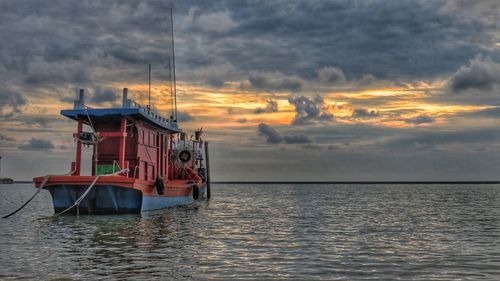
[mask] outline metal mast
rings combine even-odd
[[[148,109],[151,109],[151,64],[148,64],[148,79],[149,83],[148,94]]]
[[[173,8],[170,8],[170,12],[171,16],[170,21],[171,19],[171,34],[172,54],[173,74],[173,75],[174,103],[175,114],[174,119],[176,123],[177,121],[177,103],[176,86],[176,82],[175,63],[175,56],[174,41],[174,37],[173,18]]]

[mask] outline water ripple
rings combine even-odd
[[[213,200],[197,202],[191,206],[174,208],[140,215],[61,217],[54,219],[43,219],[52,213],[50,194],[44,192],[28,208],[11,218],[0,221],[1,231],[0,279],[72,279],[76,280],[103,279],[117,280],[130,279],[246,279],[403,280],[498,280],[500,276],[500,185],[465,186],[401,185],[377,186],[335,185],[244,185],[238,186],[214,185]],[[31,185],[0,185],[0,211],[3,215],[16,208],[34,192]]]

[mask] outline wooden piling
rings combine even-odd
[[[207,188],[206,193],[207,199],[210,199],[211,197],[211,189],[210,176],[209,151],[208,146],[208,142],[205,142],[205,152],[206,170],[206,178]]]

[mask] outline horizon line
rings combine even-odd
[[[500,184],[500,180],[482,180],[480,181],[476,180],[470,181],[464,180],[462,181],[212,181],[211,184]],[[14,180],[13,183],[33,183],[33,181],[25,180]]]

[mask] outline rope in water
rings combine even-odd
[[[41,184],[38,189],[32,197],[21,206],[13,212],[9,214],[2,217],[4,219],[9,217],[15,214],[21,210],[37,196],[41,191],[44,186],[47,182],[50,176],[58,176],[58,175],[46,175],[43,180]],[[72,172],[63,175],[59,175],[60,176],[64,176],[73,174],[74,172],[75,171],[70,171]]]

